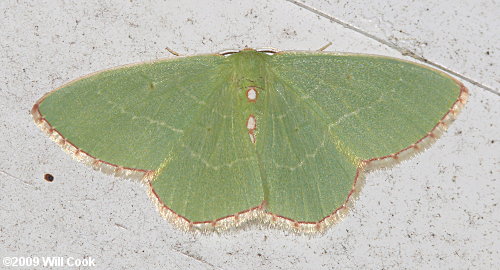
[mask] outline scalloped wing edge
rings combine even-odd
[[[344,203],[329,215],[316,222],[298,221],[269,212],[265,210],[265,200],[259,205],[249,209],[241,211],[235,214],[209,221],[193,222],[172,210],[161,201],[154,190],[151,183],[154,179],[156,171],[124,167],[101,160],[80,149],[68,140],[47,121],[39,111],[39,105],[49,94],[71,83],[66,84],[46,94],[35,103],[30,112],[37,126],[74,159],[87,165],[94,169],[113,176],[128,179],[139,180],[147,189],[147,194],[153,202],[161,216],[178,228],[184,231],[207,233],[214,232],[225,232],[235,229],[241,229],[251,225],[264,225],[270,228],[286,230],[299,234],[315,234],[322,233],[346,217],[350,209],[352,209],[365,183],[366,175],[370,171],[392,167],[397,164],[421,153],[431,146],[447,129],[455,119],[466,103],[468,98],[468,90],[462,83],[446,74],[446,76],[452,78],[460,88],[459,96],[448,111],[426,135],[411,145],[393,154],[361,161],[357,169],[352,188],[348,194]],[[443,72],[421,65],[444,74]]]

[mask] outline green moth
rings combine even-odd
[[[466,102],[469,93],[463,84],[441,72],[423,65],[388,57],[358,54],[243,49],[214,54],[190,56],[124,66],[92,74],[71,82],[43,96],[33,107],[31,112],[37,125],[74,158],[104,172],[125,178],[138,179],[147,187],[148,193],[162,216],[183,230],[222,231],[254,221],[301,233],[321,232],[345,216],[362,186],[365,172],[389,166],[408,158],[429,146],[449,125]]]

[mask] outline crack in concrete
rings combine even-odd
[[[223,270],[222,268],[215,266],[206,261],[199,257],[191,254],[190,253],[181,251],[176,249],[171,249],[174,250],[174,251],[184,255],[201,263],[211,266],[213,268]]]
[[[453,75],[483,89],[492,93],[500,96],[500,91],[487,86],[476,81],[459,73],[445,67],[439,64],[433,62],[423,57],[408,49],[399,46],[391,42],[378,37],[367,32],[359,28],[334,17],[324,12],[306,4],[295,0],[284,0],[289,2],[313,13],[317,15],[325,18],[331,21],[341,25],[346,28],[354,31],[365,36],[385,45],[399,52],[403,55],[408,56]]]
[[[115,226],[125,230],[128,230],[128,228],[123,225],[118,223],[114,223]]]
[[[20,178],[10,174],[2,170],[1,169],[0,174],[2,174],[8,176],[12,178],[20,181],[26,185],[27,185],[36,189],[36,187],[32,184]]]

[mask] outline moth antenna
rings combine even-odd
[[[328,48],[328,47],[332,45],[332,42],[328,42],[328,43],[316,51],[323,51]]]
[[[168,47],[166,47],[165,50],[166,50],[172,54],[172,55],[177,56],[182,56],[180,54],[173,50]]]

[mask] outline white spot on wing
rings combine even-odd
[[[255,135],[256,134],[250,133],[249,132],[250,139],[252,143],[255,143],[256,142]]]
[[[254,132],[256,128],[256,119],[254,115],[250,115],[248,119],[247,120],[247,125],[248,133],[250,137],[251,142],[254,143],[256,142],[256,137]]]
[[[252,130],[254,130],[256,127],[256,120],[254,116],[252,115],[250,115],[247,121],[247,129]]]
[[[252,101],[256,101],[257,95],[257,90],[256,92],[255,88],[249,88],[251,89],[247,90],[247,96],[248,100],[252,102]]]

